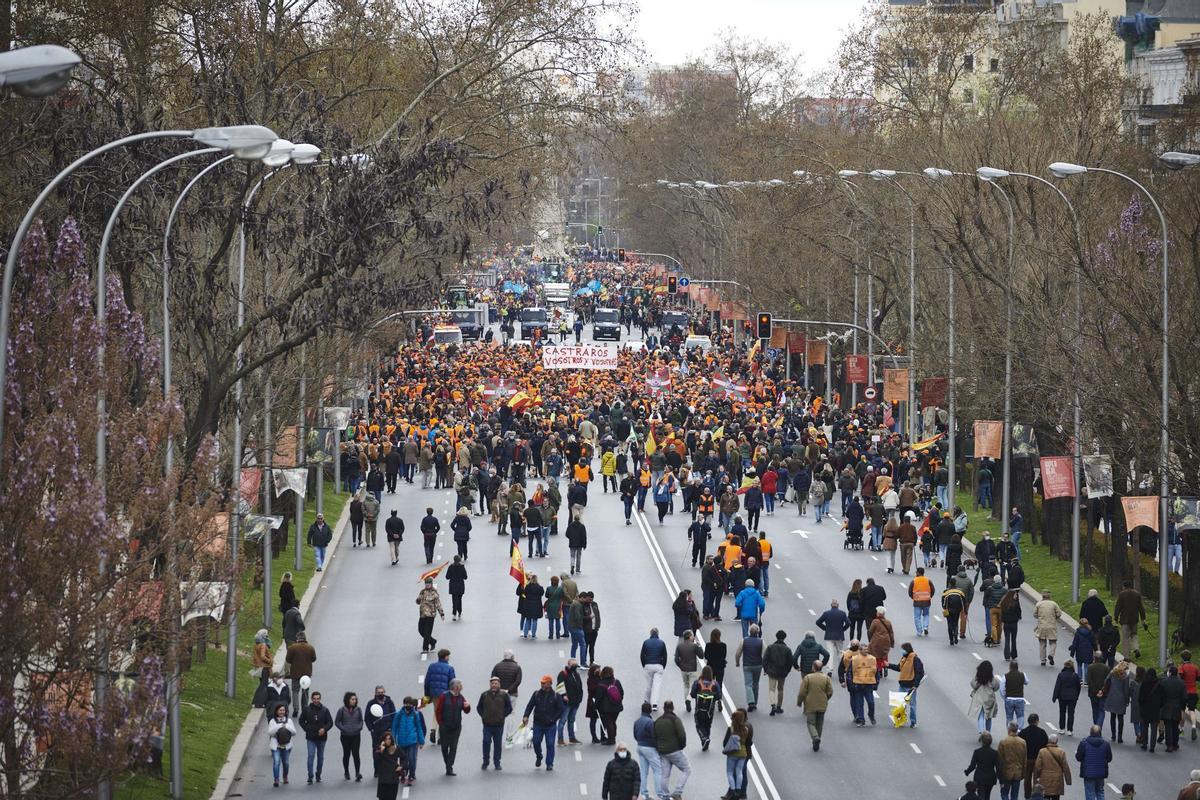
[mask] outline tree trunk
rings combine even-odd
[[[1113,514],[1112,519],[1111,531],[1108,537],[1109,555],[1108,585],[1110,593],[1115,594],[1121,590],[1123,582],[1128,574],[1126,549],[1127,550],[1128,535],[1123,514]],[[1099,505],[1106,503],[1109,499],[1116,500],[1115,498],[1101,498]]]

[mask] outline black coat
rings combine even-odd
[[[1080,616],[1088,620],[1093,631],[1097,631],[1102,627],[1103,619],[1108,613],[1107,609],[1103,601],[1098,597],[1088,597],[1083,602],[1081,606]]]
[[[1156,721],[1162,719],[1163,705],[1163,693],[1161,684],[1157,679],[1152,682],[1148,680],[1143,681],[1139,689],[1138,700],[1142,722]]]
[[[543,615],[543,609],[542,602],[544,594],[544,588],[539,584],[529,584],[523,588],[517,587],[517,594],[519,598],[518,607],[519,614],[524,618],[540,619]]]
[[[472,528],[472,522],[469,516],[456,514],[450,526],[453,533],[453,540],[456,542],[465,542],[469,541]]]
[[[974,771],[974,780],[977,784],[985,786],[993,786],[997,783],[998,761],[997,751],[990,747],[979,747],[973,752],[971,761],[964,774],[970,775]]]
[[[602,786],[601,794],[602,800],[628,800],[639,795],[641,776],[638,761],[631,753],[624,759],[614,757],[606,766]]]
[[[461,563],[452,563],[447,569],[446,576],[449,586],[449,593],[452,595],[462,595],[465,591],[465,582],[468,577],[465,565]]]
[[[587,545],[587,529],[581,521],[573,520],[566,526],[565,535],[570,549],[586,549]]]
[[[863,585],[860,595],[862,610],[862,618],[866,620],[874,620],[877,608],[884,605],[886,598],[886,592],[880,584]]]

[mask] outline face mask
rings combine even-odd
[[[617,754],[618,758],[625,759],[629,759],[629,753],[626,749],[626,751],[618,751]]]

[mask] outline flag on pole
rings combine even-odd
[[[712,436],[713,440],[718,440],[722,438],[725,434],[723,425],[722,425],[713,431]]]
[[[425,571],[420,575],[419,582],[423,582],[427,579],[431,578],[436,579],[444,569],[448,566],[449,562],[443,561],[442,563]]]
[[[744,402],[748,395],[749,389],[748,385],[736,383],[720,372],[716,372],[711,380],[712,394],[715,398],[728,399]]]
[[[646,385],[647,393],[653,396],[658,396],[669,394],[671,389],[671,381],[669,367],[663,366],[651,374],[646,380]]]
[[[654,437],[653,429],[651,429],[647,437],[645,448],[645,455],[648,457],[653,455],[657,451],[658,447]]]
[[[514,542],[512,546],[511,555],[510,576],[514,578],[522,589],[526,584],[526,575],[520,549],[519,544]]]
[[[919,441],[912,445],[912,451],[917,452],[927,450],[943,438],[946,434],[940,433],[932,437]]]

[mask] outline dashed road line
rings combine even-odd
[[[910,746],[916,754],[921,754],[922,752],[916,743],[909,742]]]
[[[804,599],[802,594],[798,592],[797,591],[796,596],[800,599]]]
[[[982,657],[977,653],[976,652],[972,652],[972,656],[977,660],[982,661]]]
[[[588,792],[586,783],[580,783],[579,786],[580,796],[587,796]]]
[[[1120,794],[1120,789],[1114,784],[1108,781],[1107,786],[1115,793]]]
[[[578,750],[577,749],[574,753],[575,760],[578,762],[582,762],[582,752]]]
[[[940,775],[935,774],[934,777],[935,780],[940,787],[946,787],[946,783]]]
[[[874,555],[871,555],[871,558],[876,561],[878,561],[878,557]]]
[[[787,577],[785,577],[785,581],[790,584],[794,583],[793,582],[791,578]]]
[[[813,616],[816,616],[816,612],[813,609],[809,608],[808,611],[809,614]]]

